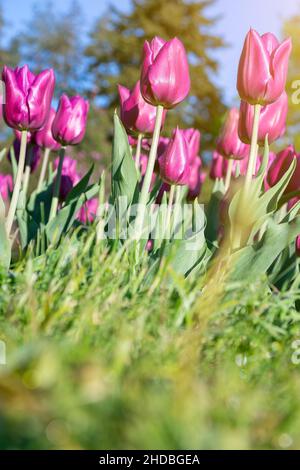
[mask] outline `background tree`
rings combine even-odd
[[[283,28],[284,37],[291,36],[293,45],[292,51],[289,63],[287,86],[287,91],[289,98],[288,127],[287,128],[287,140],[290,142],[294,142],[298,151],[300,151],[300,73],[300,44],[299,40],[300,32],[300,15],[296,15],[287,20],[284,25]],[[293,88],[293,84],[297,85],[297,89]],[[297,102],[293,100],[293,94],[297,101]]]
[[[117,84],[121,83],[127,86],[132,86],[139,77],[142,46],[145,40],[157,35],[167,39],[177,36],[182,40],[188,52],[189,57],[192,86],[189,98],[173,112],[169,113],[166,129],[168,131],[178,123],[183,126],[193,126],[199,128],[202,132],[207,145],[214,141],[224,109],[220,93],[213,82],[212,77],[217,73],[218,63],[212,58],[213,52],[223,46],[222,40],[210,32],[215,24],[216,19],[208,17],[207,8],[213,4],[215,0],[204,0],[193,2],[181,0],[133,0],[130,14],[121,13],[118,9],[111,7],[108,14],[100,19],[91,35],[90,45],[86,49],[86,54],[90,62],[89,69],[94,78],[93,83],[99,95],[105,100],[107,108],[111,110],[118,104],[117,89]]]
[[[51,67],[55,70],[56,80],[56,91],[58,96],[61,92],[71,93],[80,93],[86,84],[82,79],[84,64],[82,37],[83,35],[82,27],[83,21],[83,15],[77,2],[73,2],[69,10],[62,12],[58,12],[51,1],[47,3],[36,4],[33,10],[31,18],[20,35],[20,50],[22,61],[27,63],[31,67],[33,71],[39,71],[43,69]]]

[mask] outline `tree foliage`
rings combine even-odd
[[[177,36],[182,40],[189,55],[190,69],[192,84],[191,92],[187,101],[177,108],[176,113],[170,113],[167,122],[167,129],[173,127],[177,123],[183,126],[192,125],[202,130],[209,142],[213,140],[218,130],[220,118],[224,110],[220,94],[213,81],[213,76],[218,72],[218,65],[212,53],[223,46],[222,39],[214,35],[211,31],[216,22],[216,18],[209,18],[208,7],[212,5],[215,0],[204,0],[193,2],[182,0],[134,0],[129,14],[122,13],[118,9],[111,7],[108,14],[100,19],[91,35],[91,41],[85,52],[90,62],[90,71],[94,78],[94,84],[97,88],[97,93],[106,100],[108,107],[112,108],[117,105],[117,84],[122,83],[130,88],[139,77],[141,54],[144,41],[157,35],[167,39]]]

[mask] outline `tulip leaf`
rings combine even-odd
[[[205,235],[209,245],[213,245],[216,241],[218,237],[219,224],[220,214],[220,204],[224,197],[225,193],[225,189],[223,180],[218,180],[218,178],[215,182],[211,197],[208,206],[206,213],[207,224],[205,231]]]
[[[74,199],[67,204],[60,210],[58,212],[54,219],[48,222],[46,226],[46,233],[48,238],[50,242],[55,243],[61,238],[62,234],[68,231],[72,225],[76,217],[79,210],[86,201],[98,195],[99,193],[99,185],[98,183],[91,186],[83,193],[76,199]]]
[[[300,232],[300,216],[292,222],[277,224],[271,219],[263,239],[255,244],[243,248],[232,255],[231,265],[233,268],[229,277],[231,281],[238,281],[242,279],[250,282],[258,279],[262,274],[267,273],[267,271],[284,249],[289,246],[290,243],[294,241],[296,237]]]
[[[66,199],[66,205],[72,202],[77,199],[83,193],[84,193],[88,186],[90,177],[91,177],[94,167],[92,164],[89,170],[85,175],[71,190],[68,194],[67,198]]]
[[[4,269],[8,269],[10,264],[11,258],[11,246],[9,238],[8,238],[6,229],[5,224],[5,206],[0,193],[0,266],[4,268]]]
[[[126,132],[116,112],[114,115],[114,133],[112,153],[112,200],[113,204],[117,204],[119,197],[127,197],[127,208],[134,202],[137,202],[139,177],[135,165],[130,149]]]

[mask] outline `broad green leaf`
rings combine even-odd
[[[112,203],[117,203],[119,197],[126,197],[128,202],[126,207],[128,207],[135,201],[137,201],[138,189],[138,173],[136,169],[134,161],[132,157],[128,141],[128,137],[124,128],[116,112],[114,115],[114,133],[112,153]]]
[[[263,240],[251,246],[247,246],[236,252],[231,257],[231,261],[232,271],[230,275],[230,280],[233,281],[246,280],[250,282],[258,279],[264,274],[265,274],[272,264],[280,254],[296,237],[300,232],[300,219],[299,217],[290,223],[275,224],[271,219],[268,228],[264,236]]]

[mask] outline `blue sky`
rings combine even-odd
[[[221,52],[217,57],[220,63],[220,70],[218,76],[214,78],[224,91],[226,102],[230,105],[234,104],[236,98],[235,85],[237,65],[244,37],[251,25],[261,33],[271,31],[280,36],[283,20],[296,13],[300,13],[300,0],[216,0],[215,6],[207,10],[212,17],[216,15],[221,17],[215,32],[221,35],[229,45],[228,49]],[[37,3],[37,0],[2,0],[5,17],[10,24],[10,31],[14,33],[20,29],[23,21],[28,20],[33,5]],[[87,30],[99,16],[105,11],[109,4],[113,4],[125,10],[129,9],[131,0],[80,0],[81,7],[84,12],[84,20]],[[65,9],[71,4],[73,0],[52,0],[58,9]]]

